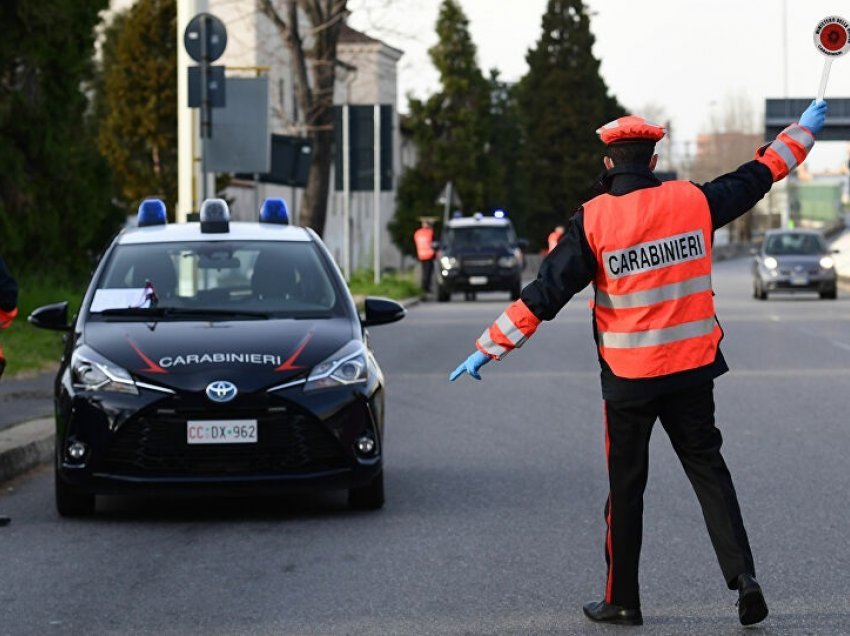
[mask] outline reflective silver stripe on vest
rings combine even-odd
[[[478,343],[483,350],[487,353],[500,359],[509,351],[492,340],[489,335],[489,328],[483,332],[478,341]]]
[[[771,143],[770,148],[774,150],[782,159],[785,163],[789,171],[797,166],[797,162],[796,158],[791,150],[783,141],[776,139]]]
[[[599,332],[600,345],[609,348],[622,349],[662,345],[682,340],[711,334],[716,324],[715,317],[686,323],[671,327],[634,332]]]
[[[814,137],[805,129],[798,125],[793,125],[786,128],[783,132],[805,148],[807,152],[810,151],[814,144]]]
[[[513,323],[504,312],[495,322],[495,324],[515,347],[521,347],[526,342],[527,338]]]
[[[599,290],[596,297],[596,304],[601,307],[616,309],[648,306],[666,301],[680,298],[697,293],[711,290],[711,275],[706,275],[688,279],[677,283],[665,285],[650,289],[626,294],[612,294]]]

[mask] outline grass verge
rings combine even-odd
[[[18,278],[19,291],[18,304],[18,316],[10,327],[0,332],[0,336],[5,354],[7,365],[4,375],[9,376],[41,371],[54,367],[60,360],[64,333],[35,328],[27,322],[27,317],[36,307],[65,300],[69,301],[69,318],[77,312],[85,292],[85,285],[51,279],[44,276],[25,275]]]
[[[375,284],[372,270],[360,270],[352,274],[349,289],[354,297],[373,296],[381,296],[398,300],[422,296],[422,291],[416,280],[414,272],[386,274],[382,275],[380,283]]]

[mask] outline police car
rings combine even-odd
[[[524,264],[523,250],[527,245],[526,241],[517,239],[513,225],[502,210],[497,210],[491,217],[478,213],[471,217],[459,217],[448,220],[443,230],[437,255],[436,280],[438,302],[448,302],[454,292],[463,292],[468,300],[474,300],[478,291],[508,291],[512,300],[518,299],[521,293]]]
[[[405,315],[404,307],[387,299],[367,298],[361,318],[344,280],[322,241],[311,229],[291,226],[283,199],[265,200],[257,223],[231,222],[226,202],[217,198],[203,202],[199,223],[167,224],[164,204],[148,199],[139,208],[138,227],[123,230],[107,249],[94,274],[78,315],[68,324],[68,302],[39,307],[28,318],[35,326],[69,332],[55,387],[56,439],[55,501],[60,515],[93,514],[98,494],[169,491],[277,492],[300,488],[345,489],[353,508],[378,509],[384,504],[383,470],[384,396],[383,375],[368,345],[367,327],[397,321]]]

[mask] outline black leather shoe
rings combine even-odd
[[[642,625],[643,621],[640,609],[629,609],[602,601],[588,603],[583,606],[584,613],[591,621],[610,624],[621,625]]]
[[[750,625],[755,624],[765,619],[768,614],[768,609],[760,587],[754,577],[748,574],[740,574],[736,580],[737,587],[739,592],[738,607],[739,618],[742,625]]]

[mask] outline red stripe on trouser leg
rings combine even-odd
[[[613,554],[611,504],[610,492],[609,494],[606,518],[607,529],[606,538],[606,550],[608,558],[608,568],[605,597],[605,603],[611,603],[613,583]],[[603,402],[603,408],[605,431],[605,442],[606,466],[610,471],[610,439],[608,427],[607,404]]]

